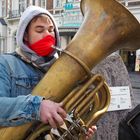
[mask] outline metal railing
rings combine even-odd
[[[25,9],[21,9],[23,10],[10,10],[9,13],[8,17],[9,19],[14,18],[19,18]]]
[[[132,6],[136,7],[134,6],[140,6],[140,0],[117,0],[125,6],[130,7],[134,7]]]
[[[79,27],[82,22],[83,17],[80,11],[80,9],[76,9],[66,10],[63,8],[58,8],[54,9],[50,9],[49,12],[51,12],[56,20],[58,27]]]
[[[18,10],[11,10],[13,11],[9,11],[9,15],[8,18],[16,18],[21,16],[20,11]]]
[[[69,15],[68,11],[64,10],[63,6],[62,8],[49,9],[49,10],[54,16],[55,18],[56,16],[58,21],[58,17],[59,18],[60,18],[59,20],[62,20],[57,22],[61,22],[62,24],[65,23],[69,23],[70,21],[75,22],[73,21],[81,22],[82,18],[81,15],[75,14],[76,15],[70,14]],[[133,9],[136,8],[137,10],[137,7],[140,8],[140,0],[117,0],[129,9]],[[24,9],[21,10],[23,11],[19,10],[13,10],[9,11],[8,19],[19,18],[20,18],[21,14],[23,13]],[[75,9],[73,9],[69,11],[70,12],[72,13],[76,11],[75,10]],[[77,12],[78,10],[77,8],[76,10]],[[80,11],[80,8],[79,10]]]

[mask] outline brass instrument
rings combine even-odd
[[[76,139],[81,138],[82,134],[86,132],[86,128],[96,123],[101,116],[106,112],[109,105],[110,99],[110,93],[108,87],[106,83],[101,75],[94,75],[90,73],[90,70],[97,64],[107,56],[113,52],[121,48],[138,49],[140,46],[140,24],[130,12],[123,6],[114,0],[81,0],[81,10],[84,16],[84,20],[78,31],[68,46],[66,50],[62,51],[62,55],[60,57],[53,65],[36,87],[33,91],[32,95],[40,95],[57,102],[63,102],[63,105],[68,114],[68,116],[65,125],[61,127],[56,130],[52,130],[49,125],[34,123],[29,123],[21,126],[15,127],[5,127],[0,129],[0,140],[21,140],[25,139],[30,140],[36,140],[43,135],[43,137],[47,137],[49,139]]]

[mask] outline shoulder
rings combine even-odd
[[[9,65],[7,64],[12,65],[13,65],[21,61],[21,60],[18,59],[18,58],[11,54],[2,54],[4,55],[0,55],[0,64],[5,65]]]
[[[14,61],[14,59],[16,59],[13,55],[9,54],[3,54],[1,55],[0,56],[0,64],[5,65],[7,65],[10,61]]]
[[[2,54],[4,55],[0,55],[0,64],[2,68],[0,69],[4,68],[3,69],[7,70],[5,69],[12,71],[10,72],[14,73],[20,71],[21,68],[25,65],[24,62],[12,54]],[[17,70],[18,68],[18,71]]]
[[[13,55],[15,54],[9,53],[5,54],[0,55],[0,61],[6,61],[10,59],[15,60],[13,59],[18,59]]]

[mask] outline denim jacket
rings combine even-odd
[[[36,120],[40,120],[40,114],[39,110],[40,104],[43,98],[39,96],[35,96],[31,95],[32,90],[37,84],[43,76],[44,74],[39,70],[24,62],[18,58],[10,54],[0,55],[0,113],[0,126],[15,126],[19,125]]]

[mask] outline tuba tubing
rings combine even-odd
[[[123,48],[128,48],[132,50],[138,49],[140,46],[140,24],[132,14],[123,6],[115,0],[108,0],[108,3],[104,0],[81,0],[81,11],[84,16],[83,22],[78,31],[66,49],[68,51],[79,59],[90,69],[91,69],[108,55],[117,50]],[[67,94],[74,88],[78,81],[82,80],[82,78],[86,76],[85,70],[73,59],[63,52],[60,57],[52,66],[39,83],[34,89],[32,93],[34,95],[38,95],[43,96],[47,99],[50,99],[56,102],[60,102],[63,101]],[[26,134],[28,129],[32,126],[33,123],[29,123],[24,125],[15,127],[0,127],[0,140],[23,140]],[[100,117],[100,112],[95,113],[95,117],[92,114],[91,117],[97,118],[98,114]],[[106,89],[106,85],[104,88]],[[88,122],[89,124],[92,122]],[[95,122],[96,124],[96,119]]]

